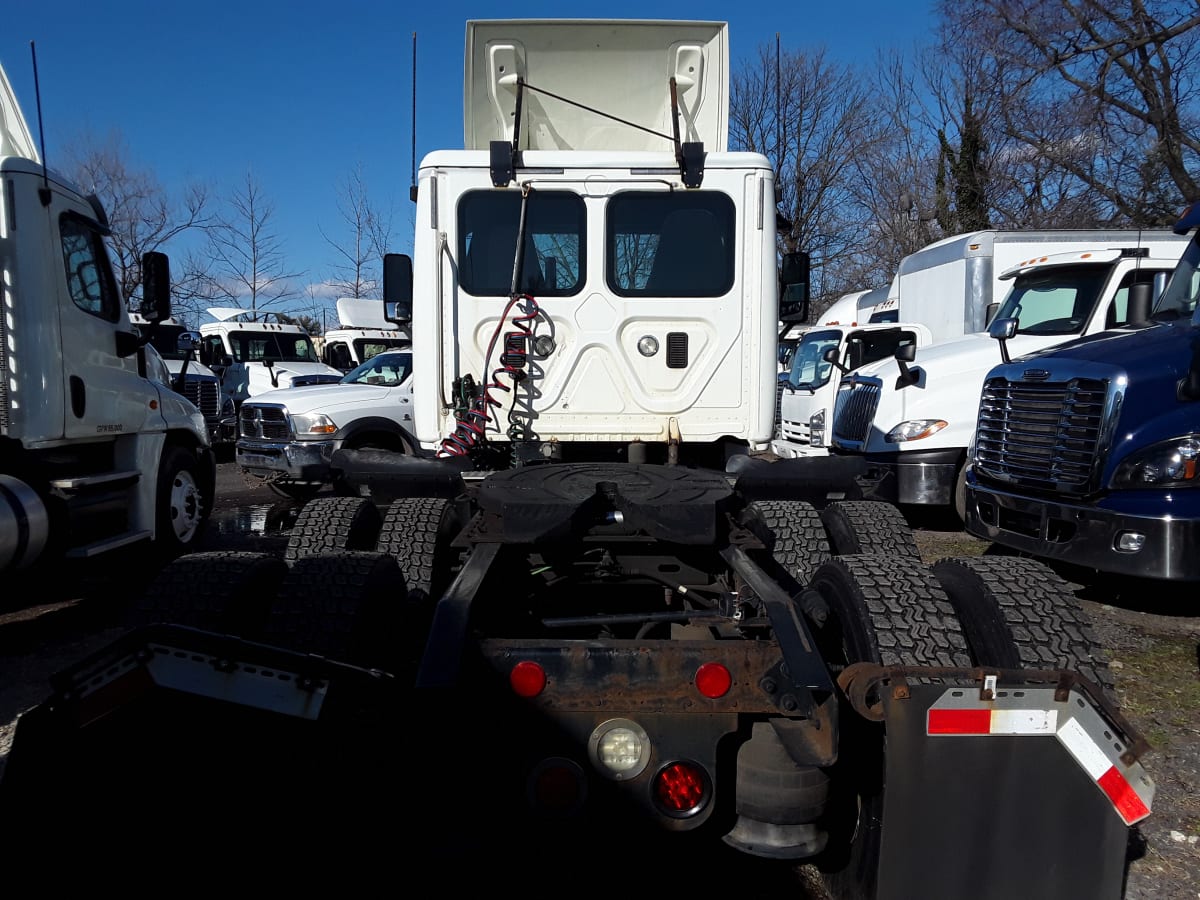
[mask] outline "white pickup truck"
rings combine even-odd
[[[392,351],[376,354],[344,376],[340,382],[267,391],[243,402],[240,411],[236,458],[244,473],[264,479],[274,492],[293,499],[306,499],[334,480],[329,461],[336,449],[380,449],[414,455],[418,446],[412,430],[412,351]]]

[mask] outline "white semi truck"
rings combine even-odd
[[[727,150],[729,35],[724,22],[503,20],[467,23],[464,149],[433,151],[419,165],[413,256],[385,260],[385,293],[394,317],[413,327],[416,435],[437,457],[342,448],[331,464],[373,496],[318,496],[300,507],[282,559],[269,555],[191,554],[166,569],[144,605],[164,615],[59,679],[55,698],[21,719],[0,791],[1,807],[26,828],[69,810],[74,833],[169,855],[240,822],[268,822],[233,849],[272,859],[294,852],[298,835],[319,835],[302,874],[394,876],[398,846],[446,888],[488,889],[505,882],[539,895],[591,878],[637,893],[798,892],[791,866],[813,862],[835,896],[850,898],[1118,898],[1133,826],[1148,814],[1154,786],[1138,759],[1145,746],[1107,699],[1108,668],[1067,585],[1031,560],[961,558],[925,565],[894,506],[853,497],[855,467],[828,459],[767,461],[746,455],[771,440],[780,285],[773,165],[761,154]],[[171,772],[171,828],[145,812]],[[1057,639],[1035,642],[1006,616],[1013,611]],[[390,487],[392,503],[375,502],[375,487]],[[131,702],[129,685],[156,686]]]
[[[864,457],[876,495],[891,502],[949,509],[961,519],[964,514],[967,455],[974,434],[980,394],[987,371],[1002,361],[997,343],[985,331],[920,349],[905,358],[906,377],[897,377],[898,360],[887,359],[862,368],[840,379],[831,435],[834,453]],[[1000,282],[1011,287],[1001,306],[1001,316],[1019,319],[1020,329],[1009,343],[1011,355],[1019,356],[1126,323],[1130,287],[1139,282],[1151,283],[1159,292],[1187,243],[1187,238],[1167,232],[1122,231],[1086,248],[1039,255],[999,273]]]
[[[159,323],[152,323],[139,313],[131,312],[130,319],[135,328],[160,355],[172,377],[171,385],[201,411],[207,425],[210,443],[216,451],[232,451],[237,435],[237,416],[234,399],[223,390],[220,376],[199,362],[195,349],[180,349],[180,339],[188,329],[173,317]],[[188,337],[184,343],[192,343],[194,338]]]
[[[200,325],[199,361],[220,376],[222,389],[238,407],[249,397],[277,389],[338,382],[345,372],[320,361],[312,338],[302,326],[288,322],[268,321],[271,315],[235,307],[213,307],[206,310],[213,320]]]
[[[44,166],[4,72],[0,69],[0,376],[0,573],[24,569],[49,572],[64,559],[89,559],[146,539],[174,554],[194,546],[212,508],[216,467],[204,419],[195,405],[148,374],[144,338],[134,329],[112,270],[105,240],[109,227],[101,204]],[[170,315],[168,260],[161,253],[143,258],[143,314],[150,327]]]
[[[320,362],[347,373],[378,353],[390,350],[411,349],[411,340],[407,332],[383,318],[381,301],[358,298],[339,298],[336,302],[338,317],[337,327],[326,330],[317,342]]]

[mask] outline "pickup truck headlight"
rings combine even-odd
[[[297,437],[304,436],[322,436],[336,433],[337,427],[328,416],[321,414],[308,415],[304,414],[294,414],[290,416],[293,432]]]
[[[948,423],[944,420],[924,419],[901,422],[890,430],[885,437],[885,441],[889,443],[899,443],[918,440],[928,437],[947,427]]]
[[[1132,454],[1119,465],[1111,481],[1112,489],[1131,489],[1152,487],[1161,488],[1191,487],[1200,485],[1200,435],[1192,434],[1156,443]]]

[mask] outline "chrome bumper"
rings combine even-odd
[[[1179,516],[1184,510],[1172,509],[1170,515],[1120,509],[1121,503],[1134,504],[1135,499],[1111,496],[1102,501],[1109,506],[1084,505],[1020,496],[978,484],[968,475],[966,529],[975,536],[1040,557],[1113,574],[1143,578],[1200,581],[1200,516]],[[1140,549],[1118,549],[1119,540],[1133,541],[1134,536],[1142,536]]]
[[[279,475],[295,480],[312,481],[329,479],[330,461],[334,452],[340,445],[339,441],[271,442],[252,441],[241,439],[236,444],[236,462],[249,473],[262,476]]]

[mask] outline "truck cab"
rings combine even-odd
[[[190,348],[190,339],[180,340],[190,330],[173,317],[153,325],[142,314],[130,312],[131,323],[163,360],[172,378],[168,385],[180,392],[201,411],[208,428],[210,443],[215,448],[231,448],[236,440],[237,425],[235,404],[232,397],[223,391],[220,378],[214,371],[198,361],[195,350]]]
[[[916,352],[911,378],[897,379],[895,360],[878,361],[844,377],[839,386],[832,426],[832,443],[835,454],[864,456],[869,468],[868,478],[878,496],[896,503],[947,508],[961,519],[964,515],[967,450],[974,433],[980,392],[987,371],[1002,360],[1000,349],[985,331],[925,347]],[[1099,248],[1048,255],[1009,267],[998,278],[1012,285],[995,317],[1016,317],[1020,322],[1009,344],[1010,354],[1021,355],[1125,324],[1131,287],[1142,282],[1160,291],[1187,241],[1157,238],[1152,256],[1148,247]]]
[[[0,73],[0,200],[0,269],[3,275],[4,316],[0,316],[0,571],[53,565],[62,559],[88,559],[146,539],[176,553],[196,541],[212,506],[215,465],[204,420],[194,404],[157,381],[143,341],[132,324],[112,268],[106,240],[110,228],[101,202],[44,167],[5,75]],[[149,321],[161,321],[170,315],[169,266],[164,254],[147,254],[143,261],[143,313]]]
[[[200,362],[219,374],[223,391],[232,398],[237,408],[249,397],[271,390],[308,385],[338,382],[345,373],[320,361],[312,338],[301,326],[288,323],[261,321],[255,318],[264,314],[238,308],[208,308],[208,313],[215,321],[201,324],[200,331],[202,337],[199,353]]]
[[[778,310],[773,167],[764,155],[727,151],[728,41],[724,23],[641,23],[636,41],[621,28],[570,28],[535,22],[469,22],[465,98],[465,149],[431,152],[419,166],[412,285],[415,380],[431,393],[415,404],[417,438],[451,455],[469,454],[485,440],[519,459],[704,460],[720,468],[729,457],[767,448],[773,432]],[[565,103],[537,90],[548,86],[579,104]],[[515,101],[522,112],[516,123],[509,114]]]
[[[966,477],[966,529],[972,534],[1015,552],[1086,570],[1149,581],[1200,581],[1200,495],[1193,489],[1200,481],[1200,435],[1197,412],[1200,395],[1200,310],[1200,244],[1193,233],[1148,320],[1089,335],[1037,353],[1015,356],[989,369],[983,381],[970,469]],[[1200,208],[1195,203],[1182,214],[1174,229],[1183,238],[1200,226]],[[1037,428],[1022,427],[1036,418]]]
[[[380,352],[412,348],[408,332],[383,318],[383,304],[378,300],[354,298],[339,298],[336,303],[339,327],[325,331],[320,341],[319,354],[321,362],[347,373]]]

